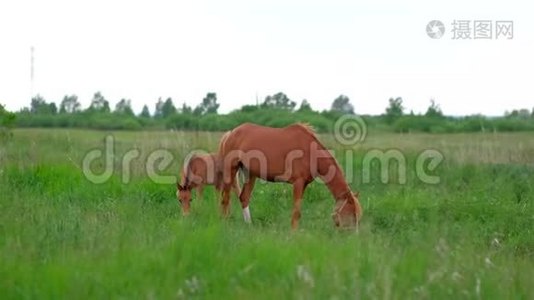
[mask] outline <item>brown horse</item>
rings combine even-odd
[[[293,229],[297,229],[300,216],[301,203],[304,191],[308,184],[318,177],[325,183],[336,201],[332,216],[336,226],[353,226],[357,225],[362,214],[362,210],[358,200],[358,194],[352,193],[344,177],[342,170],[328,150],[320,143],[312,129],[308,125],[299,123],[283,128],[274,128],[245,123],[235,128],[222,140],[219,146],[219,155],[223,160],[223,174],[222,211],[225,216],[229,214],[229,192],[235,178],[236,173],[241,167],[248,177],[239,196],[245,221],[250,222],[250,216],[248,208],[250,197],[257,177],[269,181],[287,182],[293,185],[293,191],[294,205],[291,223]]]
[[[212,153],[213,154],[201,155],[193,155],[185,163],[181,173],[181,182],[177,182],[177,190],[176,195],[178,200],[182,205],[183,215],[188,215],[190,210],[190,203],[192,199],[192,189],[196,189],[197,198],[202,199],[203,189],[205,185],[214,185],[217,191],[221,192],[222,186],[222,182],[221,163],[218,154]],[[240,193],[240,188],[237,178],[232,182],[232,188],[238,197]]]

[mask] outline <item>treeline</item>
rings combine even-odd
[[[135,114],[128,99],[120,99],[112,110],[109,102],[100,92],[96,92],[88,108],[83,109],[76,95],[66,95],[58,105],[53,102],[48,102],[42,97],[38,95],[31,100],[30,106],[16,113],[15,126],[22,127],[70,127],[117,130],[164,129],[213,131],[225,131],[245,122],[251,122],[268,126],[281,127],[297,122],[308,122],[319,132],[328,132],[332,130],[335,122],[341,115],[355,113],[349,98],[343,95],[334,99],[329,110],[319,111],[313,110],[308,101],[302,100],[299,105],[282,92],[268,96],[260,103],[253,105],[245,105],[227,114],[218,114],[219,105],[216,93],[208,93],[197,106],[191,107],[184,103],[181,107],[176,107],[171,98],[158,99],[152,114],[146,104],[139,114]],[[501,117],[487,117],[478,115],[461,117],[451,117],[445,116],[436,102],[432,99],[427,110],[424,114],[407,113],[401,97],[389,99],[389,104],[384,113],[378,116],[362,115],[368,127],[386,131],[403,132],[419,132],[440,133],[494,131],[534,131],[534,109],[531,111],[524,109],[507,112]]]

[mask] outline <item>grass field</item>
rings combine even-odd
[[[333,150],[344,168],[352,169],[353,189],[359,191],[364,214],[358,233],[334,230],[330,215],[334,202],[327,189],[317,181],[306,190],[299,231],[290,231],[292,200],[290,185],[258,183],[252,197],[251,208],[253,224],[244,224],[237,200],[232,198],[232,215],[228,220],[220,217],[217,197],[211,188],[207,190],[203,201],[193,201],[192,215],[183,219],[175,195],[175,185],[153,182],[146,173],[145,162],[154,150],[164,149],[175,158],[161,173],[175,176],[184,156],[193,149],[215,150],[220,133],[146,132],[113,132],[115,151],[112,177],[103,184],[95,184],[86,179],[82,171],[82,160],[89,150],[104,147],[104,138],[108,133],[99,130],[14,130],[14,138],[0,148],[0,298],[5,299],[35,298],[44,299],[122,298],[163,299],[186,298],[231,299],[336,299],[351,298],[408,299],[534,299],[534,136],[530,133],[514,134],[400,135],[371,133],[364,142],[351,148],[338,146],[330,135],[320,137]],[[382,183],[378,172],[372,172],[372,182],[362,183],[362,161],[370,149],[397,149],[405,155],[407,163],[407,184],[398,184],[394,174],[390,183]],[[416,156],[424,149],[437,149],[445,159],[432,174],[440,178],[440,184],[427,184],[418,179],[414,171]],[[140,157],[131,161],[131,181],[124,183],[122,156],[131,149],[138,149]],[[101,171],[104,163],[101,159],[92,166]],[[352,151],[350,161],[341,150]]]

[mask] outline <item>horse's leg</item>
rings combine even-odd
[[[203,199],[203,185],[201,184],[197,186],[196,191],[197,197],[201,202]]]
[[[218,176],[219,176],[216,180],[216,185],[220,187],[222,191],[221,194],[221,208],[223,216],[227,217],[229,214],[230,194],[230,190],[233,184],[238,167],[238,158],[234,155],[227,155],[222,160],[222,171],[219,171]]]
[[[306,184],[303,180],[298,180],[293,183],[293,191],[294,205],[292,215],[291,225],[293,230],[297,229],[299,220],[301,215],[301,204],[302,198]]]
[[[252,191],[253,190],[256,178],[255,176],[249,176],[248,180],[244,183],[243,188],[239,196],[243,211],[243,216],[246,223],[250,223],[251,222],[251,218],[249,208],[249,202]],[[235,188],[238,189],[238,187]]]
[[[229,213],[230,193],[230,185],[224,184],[222,188],[222,193],[221,208],[222,214],[224,217],[228,217]]]

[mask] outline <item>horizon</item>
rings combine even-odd
[[[146,105],[152,118],[154,115],[156,103],[160,100],[164,101],[170,98],[172,101],[176,109],[176,113],[180,114],[180,107],[171,97],[164,97],[159,97],[151,106],[147,103],[141,106],[141,107],[138,111],[132,107],[133,112],[135,116],[140,116],[143,106]],[[505,117],[506,115],[514,110],[505,110],[502,114],[498,115],[473,114],[459,115],[454,115],[448,114],[442,110],[443,116],[447,117],[458,118],[472,116],[481,116],[491,118]],[[217,114],[222,115],[226,115],[239,110],[246,106],[260,106],[265,99],[255,103],[245,103],[241,106],[226,112],[222,112],[218,111]],[[385,114],[387,106],[385,106],[383,112],[374,114],[372,113],[360,113],[355,109],[353,114],[363,116],[380,116]],[[426,111],[416,112],[407,107],[404,107],[403,114],[408,115],[412,114],[417,115],[424,115]],[[109,103],[110,113],[113,113],[115,106],[120,100],[113,102],[108,99],[102,94]],[[21,113],[25,110],[30,110],[30,102],[28,105],[22,106],[19,110],[13,111],[7,110],[14,113]],[[43,97],[46,103],[55,103],[59,113],[59,109],[61,101],[50,101]],[[529,114],[534,115],[534,106],[530,109],[527,107],[520,108],[515,110],[528,110]],[[321,113],[325,111],[330,111],[330,107],[325,109],[315,109],[313,106],[311,107],[314,112]],[[194,109],[202,100],[197,103],[186,103],[190,108]],[[81,105],[79,113],[81,113],[88,109],[89,105],[85,106]],[[296,113],[301,103],[291,99],[296,102],[296,108],[292,111]],[[440,107],[440,103],[436,102],[435,104]],[[221,103],[217,98],[217,103],[221,105]],[[34,97],[42,96],[38,94]],[[128,98],[123,98],[126,100],[131,100]],[[430,105],[430,101],[433,99],[429,99],[429,107]],[[64,95],[68,97],[73,95]],[[404,102],[404,98],[401,97]]]
[[[433,98],[439,104],[444,114],[450,116],[484,115],[489,116],[502,116],[508,111],[533,108],[534,100],[529,92],[531,83],[522,71],[534,69],[534,23],[522,2],[516,1],[506,4],[456,1],[439,8],[427,3],[384,1],[358,4],[340,0],[332,2],[302,1],[287,3],[281,1],[253,3],[236,0],[223,4],[214,1],[184,2],[157,1],[150,4],[100,1],[78,4],[60,0],[44,3],[30,0],[0,5],[0,34],[6,43],[0,50],[0,102],[10,111],[17,111],[30,104],[31,96],[40,95],[48,102],[60,103],[64,95],[76,94],[83,108],[88,106],[94,93],[100,91],[113,107],[122,98],[131,99],[133,110],[138,114],[145,103],[152,114],[158,98],[172,98],[176,108],[185,103],[193,107],[209,92],[217,92],[220,113],[225,114],[244,105],[252,105],[277,92],[283,92],[298,105],[305,98],[316,111],[327,110],[338,95],[345,95],[349,97],[356,113],[366,115],[383,114],[390,98],[402,97],[407,112],[424,113]],[[454,39],[455,21],[468,20],[472,28],[477,20],[490,20],[494,35],[489,39]],[[427,33],[427,26],[431,20],[442,20],[445,29],[443,37],[434,40]],[[496,32],[497,22],[511,21],[513,37],[497,39]],[[33,80],[30,47],[34,47]]]

